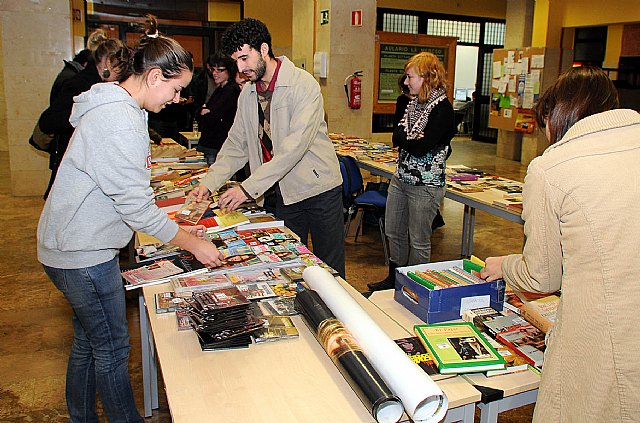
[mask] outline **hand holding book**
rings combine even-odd
[[[488,257],[486,260],[486,265],[480,273],[480,277],[490,282],[499,279],[503,279],[502,268],[502,264],[506,257],[507,256],[501,256],[499,257]]]

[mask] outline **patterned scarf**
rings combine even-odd
[[[417,97],[414,97],[410,102],[400,123],[404,125],[407,136],[407,139],[416,139],[422,135],[427,124],[431,112],[434,107],[442,101],[446,99],[446,91],[442,88],[438,88],[431,91],[430,95],[425,103],[419,103]]]

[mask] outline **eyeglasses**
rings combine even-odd
[[[227,69],[223,67],[213,67],[212,70],[212,72],[217,72],[222,73],[220,72],[225,72]]]

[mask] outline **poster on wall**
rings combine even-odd
[[[447,63],[448,46],[431,46],[417,45],[395,44],[380,43],[379,68],[379,80],[378,101],[395,101],[400,94],[400,90],[398,86],[398,81],[400,77],[404,72],[404,65],[409,58],[418,53],[423,52],[428,52],[432,53],[440,59],[443,63]]]

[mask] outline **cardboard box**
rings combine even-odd
[[[502,279],[497,281],[430,290],[409,278],[406,272],[418,270],[440,270],[449,269],[455,266],[463,268],[463,260],[454,260],[397,268],[396,273],[394,299],[426,323],[435,323],[460,319],[463,312],[468,309],[483,307],[491,307],[498,311],[502,311],[505,291],[505,283]]]

